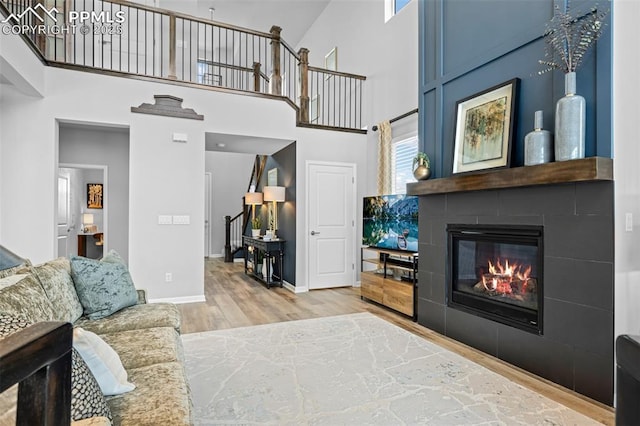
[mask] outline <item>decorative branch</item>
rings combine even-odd
[[[538,60],[545,68],[537,73],[542,74],[557,69],[561,70],[565,73],[575,72],[582,63],[590,47],[597,41],[604,31],[606,18],[609,11],[598,11],[597,7],[592,8],[585,16],[571,16],[569,3],[568,1],[566,13],[561,12],[557,4],[554,9],[554,16],[547,25],[544,35],[546,44],[545,57],[550,59]],[[553,55],[557,55],[557,60]]]

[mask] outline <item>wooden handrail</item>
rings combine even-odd
[[[71,421],[71,370],[72,324],[63,322],[43,322],[37,323],[4,338],[0,347],[0,393],[19,382],[16,424],[20,426],[35,425],[68,425]]]
[[[366,76],[359,75],[355,74],[336,71],[321,68],[310,66],[309,65],[308,70],[311,71],[328,74],[338,76],[355,79],[360,80],[366,80]]]

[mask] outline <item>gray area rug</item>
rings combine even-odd
[[[183,335],[186,358],[186,369],[192,391],[195,425],[240,424],[300,425],[418,425],[510,425],[514,424],[575,425],[598,424],[592,420],[539,394],[529,390],[485,368],[368,313],[356,314]]]

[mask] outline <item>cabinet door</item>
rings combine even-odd
[[[361,272],[361,295],[366,298],[379,303],[383,303],[383,276],[372,272]]]
[[[410,316],[414,315],[413,291],[412,284],[395,280],[390,278],[384,280],[383,304],[391,308]]]

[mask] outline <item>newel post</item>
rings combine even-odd
[[[304,123],[309,123],[309,101],[308,78],[308,65],[309,67],[308,56],[309,50],[306,48],[301,48],[298,53],[300,60],[299,66],[300,68],[300,99],[299,122]]]
[[[260,92],[260,81],[261,75],[260,77],[261,69],[261,64],[258,62],[254,62],[253,65],[253,71],[254,91],[256,92]]]
[[[282,94],[281,61],[280,62],[281,54],[281,41],[280,34],[282,30],[280,27],[273,25],[270,30],[272,39],[271,44],[272,65],[273,69],[271,77],[271,94],[278,95]]]
[[[227,215],[225,218],[225,244],[224,248],[225,262],[232,262],[233,260],[231,252],[231,216]]]
[[[169,18],[169,66],[168,79],[177,79],[176,72],[176,16],[170,13]]]

